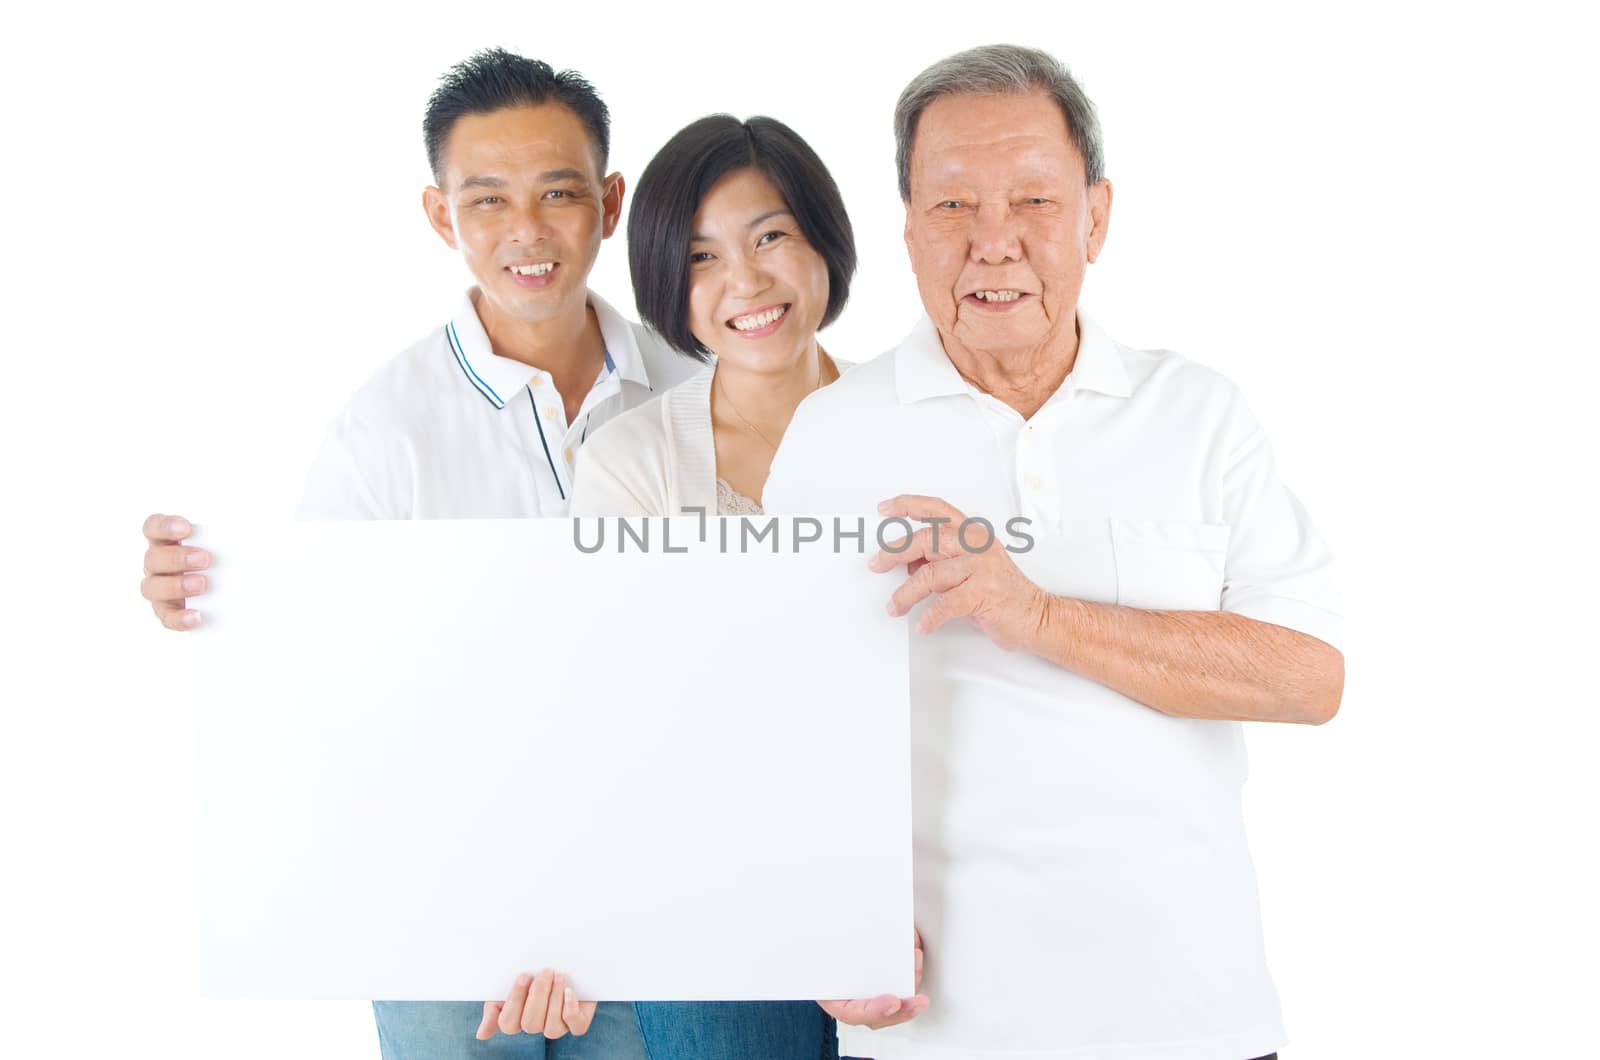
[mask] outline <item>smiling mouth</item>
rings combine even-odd
[[[541,276],[546,275],[557,268],[558,262],[542,262],[531,264],[506,266],[507,270],[515,275],[524,276]]]
[[[760,330],[769,327],[784,318],[791,307],[791,303],[772,306],[758,312],[732,318],[727,323],[727,327],[740,332],[748,332]]]
[[[1028,296],[1027,293],[1013,289],[988,289],[972,292],[966,296],[964,300],[974,300],[991,305],[1013,303]]]

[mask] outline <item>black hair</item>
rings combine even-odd
[[[628,257],[637,310],[642,321],[679,352],[700,361],[709,361],[709,351],[691,335],[688,320],[690,245],[694,216],[707,193],[725,174],[748,167],[769,178],[794,216],[803,236],[825,261],[829,282],[828,303],[819,327],[830,325],[844,308],[857,259],[853,233],[837,184],[813,149],[793,130],[773,118],[757,116],[744,122],[724,113],[696,120],[673,136],[646,166],[635,188],[628,219]]]
[[[444,146],[453,127],[462,116],[487,113],[509,107],[558,103],[570,109],[586,127],[596,150],[599,172],[603,176],[609,152],[609,111],[591,84],[576,71],[555,71],[549,64],[496,48],[478,51],[449,69],[429,99],[422,125],[429,166],[436,183],[441,183]]]

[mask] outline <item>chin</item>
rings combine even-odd
[[[781,372],[792,368],[804,359],[809,344],[797,348],[774,344],[743,343],[736,339],[730,346],[728,355],[718,352],[719,360],[742,370],[761,372]]]
[[[1049,329],[1041,319],[1031,313],[1028,318],[999,321],[982,321],[976,326],[969,324],[965,330],[969,340],[980,345],[989,345],[997,347],[1008,347],[1024,345],[1037,345],[1048,337]]]
[[[509,292],[501,291],[500,302],[510,313],[518,318],[531,321],[544,319],[563,309],[571,294],[562,287],[535,291],[516,289]]]

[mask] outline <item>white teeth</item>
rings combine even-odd
[[[785,306],[778,306],[756,315],[735,318],[730,322],[736,330],[743,331],[755,330],[767,326],[782,317],[787,310]]]
[[[1015,290],[983,290],[974,292],[975,296],[982,300],[993,302],[1008,302],[1016,300],[1022,293]]]
[[[510,266],[510,270],[514,273],[520,275],[536,276],[548,274],[556,265],[552,262],[529,265]]]

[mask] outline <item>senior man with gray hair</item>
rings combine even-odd
[[[1114,341],[1077,308],[1083,277],[1105,242],[1112,200],[1094,108],[1060,62],[1038,50],[996,45],[949,56],[918,76],[901,95],[895,121],[906,242],[926,315],[898,346],[803,402],[785,436],[762,498],[768,512],[878,512],[930,524],[870,561],[877,571],[907,571],[888,601],[891,614],[913,614],[913,790],[917,925],[925,945],[925,995],[824,1005],[842,1020],[842,1052],[873,1058],[1247,1060],[1284,1043],[1279,1006],[1265,963],[1256,888],[1242,823],[1243,721],[1325,722],[1338,710],[1344,677],[1330,555],[1300,504],[1278,479],[1267,439],[1230,382],[1173,352],[1133,350]],[[977,518],[993,526],[1026,517],[1035,547],[1011,555]]]

